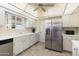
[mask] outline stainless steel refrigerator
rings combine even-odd
[[[60,53],[63,49],[63,44],[62,31],[62,23],[60,22],[50,22],[52,23],[48,24],[48,27],[47,25],[45,32],[46,30],[45,41],[45,48],[57,51],[60,51]]]

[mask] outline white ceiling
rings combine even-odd
[[[71,14],[79,4],[69,3],[68,2],[67,7],[66,5],[66,3],[55,3],[55,6],[53,7],[44,7],[46,10],[46,12],[42,12],[42,9],[41,12],[43,13],[42,17],[47,17],[58,16],[62,16],[64,14],[62,13],[67,14]],[[37,17],[39,17],[37,13],[37,12],[40,13],[39,11],[32,11],[38,6],[32,5],[30,5],[26,3],[10,3],[23,10],[24,10],[29,13]],[[64,13],[64,9],[66,10],[65,11]],[[41,14],[40,15],[41,17]],[[66,8],[65,7],[67,8],[65,9]]]
[[[70,14],[74,12],[74,11],[79,5],[78,3],[69,3],[69,5],[68,3],[64,14]]]

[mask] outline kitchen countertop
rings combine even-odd
[[[8,34],[10,33],[6,34],[0,34],[0,41],[3,40],[13,38],[26,35],[30,35],[38,33],[38,32],[34,33],[14,33],[10,34],[12,33]]]

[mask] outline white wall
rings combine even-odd
[[[44,24],[44,20],[38,20],[36,23],[36,31],[40,33],[40,40],[41,42],[45,42],[45,30],[44,26],[45,28]]]

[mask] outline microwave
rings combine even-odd
[[[65,34],[70,35],[74,35],[75,33],[75,31],[73,30],[65,30]]]

